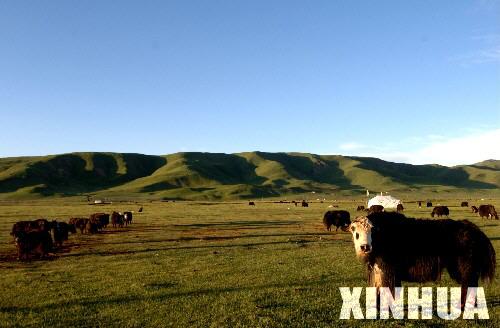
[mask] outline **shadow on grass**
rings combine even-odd
[[[224,249],[244,247],[242,248],[252,249],[252,247],[261,246],[292,244],[318,243],[320,241],[297,239],[291,239],[286,241],[278,241],[264,242],[248,243],[224,245],[212,245],[190,246],[183,246],[177,247],[173,246],[150,248],[135,250],[115,250],[86,253],[73,253],[62,256],[65,257],[73,257],[96,256],[96,255],[101,256],[129,255],[162,251],[188,250],[221,248]],[[339,242],[351,243],[351,241],[349,240],[338,239]],[[199,240],[199,238],[195,238],[194,240]]]
[[[350,234],[344,233],[331,233],[323,232],[319,233],[309,232],[303,232],[299,233],[287,233],[265,234],[252,234],[228,236],[209,236],[205,235],[199,236],[187,236],[176,238],[166,238],[147,240],[133,240],[127,241],[105,242],[100,242],[99,245],[109,245],[132,244],[139,244],[158,243],[171,242],[202,241],[215,241],[232,240],[250,238],[280,237],[287,237],[291,238],[296,237],[316,237],[320,238],[324,241],[335,240],[339,240],[343,239],[342,236],[350,237]],[[333,238],[322,238],[327,236],[331,236]]]
[[[62,302],[56,302],[48,304],[21,307],[13,306],[4,306],[0,307],[0,312],[9,312],[13,313],[20,312],[25,312],[51,310],[66,308],[76,306],[81,306],[85,307],[114,305],[117,304],[123,305],[136,302],[161,302],[176,298],[189,297],[214,296],[230,293],[250,291],[259,291],[276,288],[281,289],[289,289],[295,292],[305,292],[321,286],[334,286],[337,282],[348,283],[358,283],[365,279],[359,276],[347,280],[343,279],[342,280],[326,279],[300,283],[279,283],[263,285],[238,287],[210,288],[178,292],[165,292],[155,295],[126,295],[115,297],[108,297],[104,299],[79,299]],[[172,283],[159,283],[142,286],[146,289],[157,289],[160,291],[167,291],[172,287],[177,286]]]
[[[176,224],[170,225],[175,227],[196,228],[215,227],[224,226],[222,227],[245,226],[261,226],[265,227],[272,226],[280,226],[298,224],[302,223],[301,221],[283,220],[272,220],[250,221],[239,221],[219,222],[211,223],[189,224]]]

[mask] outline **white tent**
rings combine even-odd
[[[385,208],[396,208],[398,204],[401,204],[401,201],[391,196],[380,196],[380,195],[374,197],[368,201],[368,207],[370,207],[373,205],[381,205]]]

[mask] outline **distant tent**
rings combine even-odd
[[[368,201],[368,207],[370,207],[373,205],[381,205],[385,208],[397,208],[397,204],[401,204],[401,201],[391,196],[380,196],[380,195],[374,197]]]

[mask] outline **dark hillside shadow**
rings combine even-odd
[[[98,153],[84,154],[90,156],[93,166],[92,170],[87,170],[87,162],[82,158],[83,154],[74,153],[54,156],[46,160],[39,160],[28,165],[23,176],[14,177],[2,182],[0,192],[13,192],[21,188],[36,185],[44,185],[34,189],[34,192],[47,196],[58,193],[69,195],[92,192],[113,187],[151,174],[167,162],[164,157],[136,154],[120,154],[126,168],[126,172],[119,172],[119,166],[114,156],[106,153]]]
[[[497,189],[496,185],[479,181],[471,180],[469,175],[462,167],[448,167],[437,165],[413,165],[402,163],[396,163],[384,161],[377,158],[363,157],[347,157],[360,162],[356,167],[374,171],[384,176],[389,176],[398,182],[409,185],[444,185],[464,188]]]
[[[266,160],[273,161],[280,163],[291,177],[295,179],[334,185],[339,187],[342,189],[362,189],[362,187],[358,185],[353,185],[349,179],[345,176],[344,172],[340,167],[338,162],[334,160],[322,158],[316,155],[313,155],[314,161],[310,158],[303,156],[285,153],[271,153],[257,152],[258,155]]]

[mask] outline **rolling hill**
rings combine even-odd
[[[235,154],[213,153],[178,153],[162,156],[121,153],[75,153],[37,157],[0,158],[0,198],[18,199],[57,196],[68,196],[92,194],[101,197],[139,197],[157,199],[190,199],[194,200],[241,199],[303,194],[312,192],[343,195],[362,195],[367,189],[371,191],[406,192],[468,192],[479,191],[485,193],[497,192],[500,186],[500,160],[489,160],[475,164],[450,167],[435,165],[414,165],[389,162],[375,158],[332,155],[318,155],[306,153],[283,153],[245,152]]]

